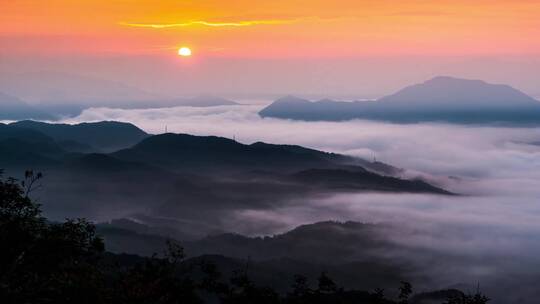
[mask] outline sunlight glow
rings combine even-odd
[[[181,47],[178,51],[178,55],[185,57],[188,57],[192,55],[192,52],[190,48],[186,47]]]

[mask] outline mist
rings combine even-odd
[[[380,253],[407,260],[432,274],[442,274],[429,287],[447,288],[455,285],[457,277],[469,288],[473,288],[475,283],[481,282],[492,295],[505,299],[495,286],[518,287],[512,277],[528,287],[540,274],[531,269],[539,265],[540,241],[540,207],[537,203],[540,198],[540,146],[528,144],[540,139],[540,129],[502,126],[441,124],[429,123],[403,125],[369,121],[327,122],[306,122],[261,118],[257,115],[260,105],[206,108],[179,107],[166,109],[130,110],[103,108],[88,109],[78,117],[65,121],[71,123],[86,121],[113,120],[131,122],[152,133],[163,133],[166,127],[169,132],[224,136],[247,144],[259,141],[283,144],[294,144],[381,161],[406,169],[402,175],[406,177],[422,177],[461,196],[420,195],[415,194],[349,193],[319,195],[314,197],[290,199],[264,208],[235,208],[226,211],[217,224],[224,230],[250,235],[268,235],[287,231],[299,225],[328,220],[376,223],[390,228],[380,230],[384,237],[399,245],[402,251]],[[536,294],[535,288],[526,288],[525,294]],[[507,278],[501,282],[496,280],[501,277]]]
[[[520,183],[519,192],[526,192],[535,186],[529,184],[539,177],[536,169],[540,166],[540,147],[526,144],[540,140],[540,128],[526,128],[494,126],[463,126],[452,124],[396,124],[368,121],[328,122],[304,122],[265,118],[261,119],[257,114],[262,106],[256,105],[203,108],[181,107],[162,109],[130,110],[103,108],[86,109],[80,116],[64,121],[70,123],[87,121],[115,120],[133,123],[150,133],[159,134],[165,131],[198,135],[212,135],[235,139],[243,143],[251,143],[259,141],[281,144],[295,144],[326,151],[346,154],[369,159],[373,158],[407,169],[409,174],[427,174],[446,180],[445,185],[467,194],[491,194],[513,188],[496,187],[492,189],[484,181],[489,178],[490,184],[497,182]],[[452,181],[447,180],[449,176],[459,178]]]
[[[237,217],[246,217],[246,228],[237,225],[237,219],[230,219],[233,224],[228,229],[247,234],[265,234],[285,231],[299,224],[328,219],[376,222],[418,222],[419,217],[435,223],[460,221],[469,225],[495,224],[515,229],[538,228],[535,223],[540,207],[536,208],[535,203],[540,197],[538,182],[540,178],[540,147],[526,143],[537,141],[540,137],[540,128],[520,128],[489,126],[461,126],[453,124],[409,124],[405,125],[366,121],[332,122],[303,122],[261,118],[256,114],[261,106],[223,106],[225,107],[201,108],[181,107],[165,109],[131,110],[100,108],[85,110],[81,116],[65,121],[71,123],[84,121],[116,120],[134,123],[150,133],[162,133],[166,127],[169,132],[185,133],[199,135],[214,135],[232,138],[244,143],[263,142],[282,144],[296,144],[317,149],[382,161],[404,169],[404,177],[422,177],[462,195],[457,197],[447,197],[423,195],[402,195],[374,194],[342,195],[311,199],[309,204],[299,203],[269,211],[239,210],[233,214]],[[252,231],[248,220],[252,217],[258,223],[268,223]]]

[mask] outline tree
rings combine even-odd
[[[82,303],[99,302],[100,293],[96,293],[100,280],[95,279],[100,276],[96,261],[104,249],[103,242],[95,233],[95,226],[82,219],[69,220],[64,223],[49,223],[41,214],[40,206],[31,200],[29,196],[42,175],[27,171],[25,175],[25,180],[21,182],[11,178],[7,179],[0,178],[0,242],[4,245],[0,251],[0,297],[7,303],[27,303],[31,302],[48,303]]]
[[[146,304],[184,303],[197,304],[203,302],[197,293],[197,283],[188,275],[181,276],[178,272],[178,266],[183,262],[185,255],[182,247],[178,244],[168,240],[167,245],[168,249],[164,258],[158,258],[155,254],[153,257],[145,259],[143,263],[138,263],[124,271],[120,273],[120,278],[116,280],[115,288],[113,293],[115,297],[113,303]]]
[[[398,297],[399,301],[400,304],[408,304],[409,298],[412,293],[412,285],[408,282],[402,281],[400,286],[399,289],[399,293]]]
[[[316,290],[320,293],[328,293],[328,294],[337,292],[338,290],[337,286],[333,280],[328,276],[326,272],[322,272],[319,277],[318,280],[318,290]]]
[[[463,294],[449,298],[444,304],[485,304],[489,302],[490,300],[489,298],[478,291],[474,294]]]

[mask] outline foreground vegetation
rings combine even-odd
[[[3,245],[0,251],[0,298],[3,303],[158,303],[222,303],[227,304],[246,303],[279,303],[294,304],[341,303],[396,304],[417,303],[412,296],[412,285],[403,281],[396,299],[388,299],[381,288],[375,291],[347,290],[342,289],[325,273],[321,273],[316,284],[311,284],[304,276],[298,275],[291,279],[291,290],[285,294],[280,294],[270,287],[258,286],[249,278],[249,266],[238,270],[226,280],[214,264],[206,262],[187,263],[182,246],[174,242],[168,242],[168,250],[162,255],[149,258],[123,255],[114,255],[106,252],[102,239],[97,235],[93,224],[83,219],[68,220],[62,223],[51,223],[43,216],[39,205],[29,197],[38,186],[42,175],[27,171],[24,182],[0,177],[0,241]],[[490,300],[478,292],[472,296],[455,291],[444,303],[451,304],[485,304]]]

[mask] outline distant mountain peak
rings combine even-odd
[[[329,103],[336,102],[336,101],[329,98],[324,98],[319,100],[316,102],[325,103]]]
[[[28,104],[24,101],[14,96],[0,92],[0,119],[7,120],[32,119],[36,119],[51,120],[55,118],[54,116],[39,110]]]
[[[236,102],[225,98],[212,95],[202,94],[191,98],[177,99],[171,102],[171,106],[181,106],[202,107],[225,106],[238,105],[240,104]]]
[[[471,82],[486,83],[485,81],[481,80],[460,78],[452,76],[440,75],[441,76],[436,76],[432,78],[425,81],[423,82],[426,83],[440,83],[459,82]]]
[[[306,99],[301,98],[293,95],[286,95],[276,100],[275,102],[280,103],[310,103],[310,101]]]
[[[529,106],[540,105],[537,101],[516,89],[507,85],[491,84],[481,80],[476,80],[464,79],[447,76],[438,76],[422,83],[409,86],[393,94],[378,100],[381,104],[384,103],[406,103],[411,107],[429,107],[433,106],[456,107],[476,107],[480,106],[490,108],[516,106]]]
[[[38,131],[53,138],[58,142],[69,141],[74,141],[80,143],[89,145],[103,151],[110,151],[132,146],[150,135],[134,125],[129,123],[112,121],[91,122],[76,124],[54,124],[29,120],[25,120],[17,122],[11,123],[10,126]]]
[[[540,102],[509,85],[493,84],[480,80],[465,79],[449,76],[438,76],[423,82],[405,87],[397,92],[374,101],[341,102],[325,99],[315,102],[291,96],[280,98],[260,111],[259,116],[310,121],[340,121],[356,119],[368,119],[406,123],[428,121],[464,123],[501,123],[536,124],[540,123]]]
[[[181,145],[201,143],[203,142],[206,143],[214,142],[219,143],[228,143],[242,145],[232,140],[227,138],[214,136],[198,136],[187,134],[167,133],[165,134],[160,134],[149,137],[141,141],[141,142],[135,146],[138,147],[154,145],[167,145],[173,143],[181,144]]]

